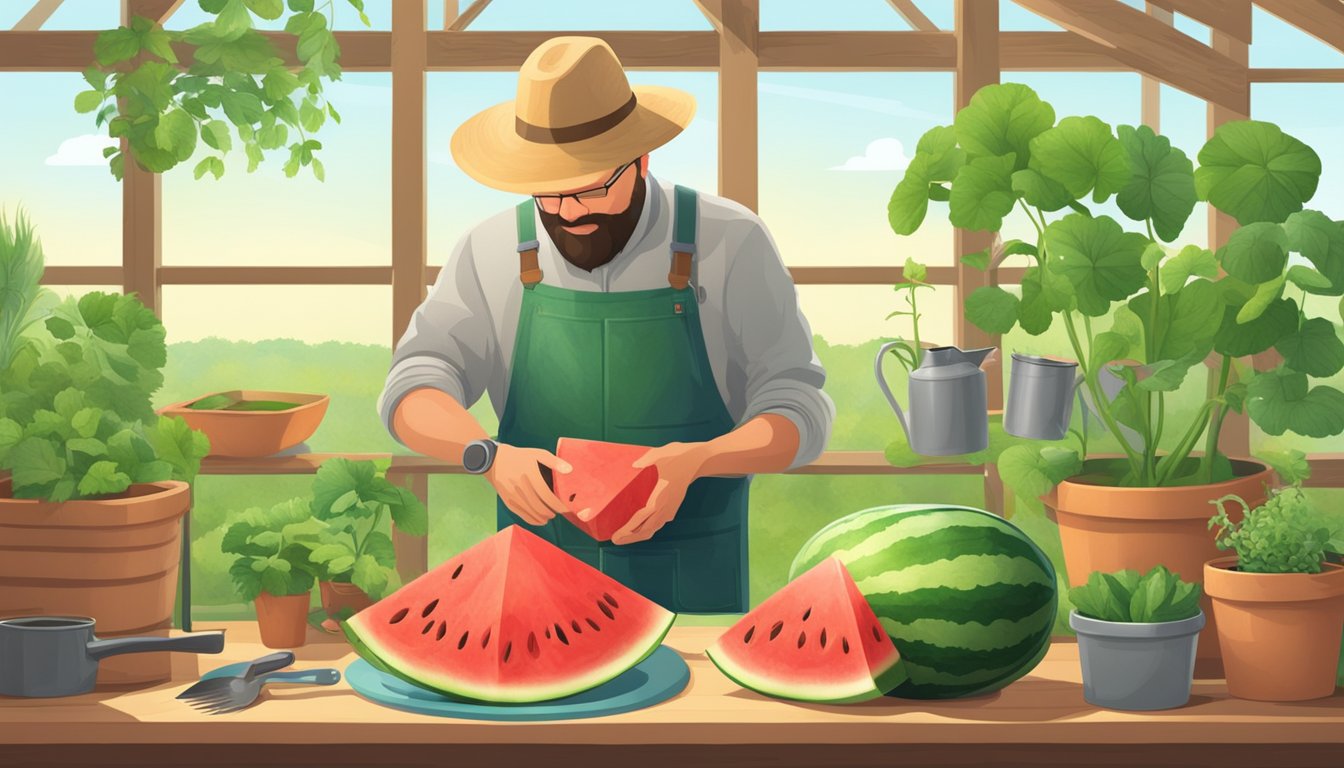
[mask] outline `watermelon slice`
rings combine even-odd
[[[710,659],[727,676],[744,687],[775,697],[822,703],[849,703],[879,698],[908,678],[897,650],[841,561],[830,557],[791,582],[744,617],[706,649]]]
[[[607,541],[630,520],[633,515],[646,504],[658,479],[656,467],[634,468],[631,464],[651,449],[647,446],[561,437],[557,443],[557,456],[571,464],[572,472],[554,474],[555,492],[558,498],[569,506],[569,512],[564,515],[577,527],[598,541]],[[599,513],[589,521],[580,520],[576,513],[585,509],[593,509]]]
[[[676,615],[522,528],[511,525],[358,613],[342,625],[355,650],[370,663],[411,683],[453,696],[489,702],[525,703],[565,697],[600,685],[638,664],[658,647]]]

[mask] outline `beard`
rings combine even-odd
[[[554,214],[538,209],[540,218],[545,229],[561,254],[568,262],[579,268],[589,272],[610,262],[628,243],[640,218],[646,193],[645,179],[641,176],[636,179],[629,206],[622,212],[611,214],[590,213],[571,221],[564,220],[558,213]],[[596,229],[586,234],[576,234],[564,229],[562,225],[579,226],[587,224],[596,224]]]

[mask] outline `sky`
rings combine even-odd
[[[952,264],[952,238],[943,207],[932,205],[929,222],[912,237],[895,236],[886,222],[886,203],[921,133],[953,119],[952,73],[782,73],[759,74],[760,212],[788,265],[900,265],[908,257],[930,264]],[[307,177],[285,179],[275,158],[249,176],[239,151],[229,154],[225,179],[193,181],[190,164],[163,178],[163,258],[166,265],[385,265],[391,263],[390,74],[350,73],[326,91],[345,121],[321,129],[326,183]],[[50,265],[115,265],[120,263],[121,189],[101,163],[102,145],[90,115],[75,114],[72,102],[83,81],[76,73],[0,73],[0,103],[24,106],[0,122],[0,208],[10,216],[20,206],[35,223]],[[164,317],[171,342],[217,335],[235,339],[291,338],[389,344],[391,307],[389,287],[164,287]],[[479,220],[516,202],[516,197],[481,187],[456,168],[448,151],[449,136],[468,116],[514,95],[516,74],[491,72],[428,74],[428,263],[440,266],[459,237]],[[551,0],[494,0],[471,26],[479,30],[711,29],[690,0],[555,2]],[[1336,138],[1344,119],[1344,84],[1254,85],[1251,116],[1275,122],[1317,150],[1326,171],[1312,206],[1344,219],[1344,145]],[[695,120],[681,136],[652,155],[651,171],[661,178],[715,193],[717,184],[717,78],[714,73],[632,72],[631,82],[668,85],[690,91],[699,103]],[[813,330],[833,343],[855,343],[906,332],[900,321],[882,319],[897,306],[890,286],[799,286],[799,297]],[[1140,120],[1140,77],[1129,73],[1008,73],[1002,79],[1027,83],[1055,107],[1056,115],[1091,114],[1113,125]],[[761,0],[762,29],[897,30],[909,28],[884,0]],[[1251,64],[1260,67],[1344,67],[1344,56],[1256,8]],[[1192,157],[1205,139],[1205,102],[1163,86],[1161,130]],[[44,29],[94,29],[116,26],[119,0],[66,0]],[[954,308],[950,286],[922,300],[924,337],[950,339]],[[1005,30],[1052,30],[1058,27],[1006,1],[999,20]],[[919,0],[918,5],[940,28],[952,28],[952,0]],[[0,0],[0,30],[11,27],[34,0]],[[169,28],[187,28],[204,18],[195,0],[188,0],[169,22]],[[390,29],[390,0],[366,0],[373,29]],[[363,29],[343,0],[335,0],[337,29]],[[1204,243],[1203,209],[1192,217],[1182,242]],[[1208,28],[1177,16],[1179,30],[1207,42]],[[431,2],[430,28],[442,27],[442,3]],[[1025,222],[1009,219],[1003,237],[1021,236]],[[73,286],[62,290],[79,293],[93,287]]]

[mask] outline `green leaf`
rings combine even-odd
[[[1294,265],[1289,267],[1287,274],[1287,280],[1306,292],[1318,294],[1332,294],[1332,283],[1328,278],[1315,269],[1301,265]]]
[[[1232,216],[1242,225],[1258,222],[1281,223],[1315,194],[1321,171],[1320,157],[1309,147],[1271,123],[1246,120],[1223,123],[1198,153],[1199,168],[1195,172],[1196,189],[1201,200],[1206,200],[1218,209]]]
[[[974,230],[996,231],[1002,228],[1003,219],[1012,209],[1016,201],[1011,182],[1014,159],[1012,155],[998,157],[977,157],[961,168],[953,182],[949,203],[949,220],[954,226]]]
[[[977,327],[991,334],[1004,334],[1009,332],[1017,322],[1019,298],[998,286],[982,286],[966,297],[964,304],[966,318]]]
[[[1229,236],[1227,244],[1218,250],[1217,259],[1228,274],[1245,282],[1256,284],[1274,279],[1282,273],[1287,260],[1288,239],[1283,227],[1272,223],[1261,222],[1246,225],[1236,230]]]
[[[93,437],[97,432],[102,420],[103,414],[101,410],[96,408],[82,408],[71,416],[71,425],[77,434],[83,437]]]
[[[1090,353],[1089,370],[1098,370],[1116,360],[1128,357],[1130,341],[1121,334],[1111,331],[1107,331],[1098,334],[1094,337]]]
[[[1124,232],[1118,223],[1108,217],[1091,218],[1075,213],[1053,222],[1046,228],[1045,237],[1051,260],[1050,269],[1066,277],[1076,292],[1078,311],[1090,316],[1102,316],[1108,312],[1111,302],[1126,299],[1140,289],[1147,280],[1140,260],[1149,240],[1140,234]]]
[[[325,171],[322,163],[318,158],[313,158],[311,165],[315,178],[319,181],[325,181]]]
[[[235,561],[229,571],[232,582],[239,597],[245,601],[254,601],[261,591],[261,578],[252,568],[253,559],[249,557],[243,557]]]
[[[334,106],[328,100],[326,107],[329,115],[336,124],[341,124],[341,117]]]
[[[264,108],[260,99],[255,94],[226,91],[221,94],[222,106],[228,119],[236,125],[252,124],[259,121],[264,113]]]
[[[1268,434],[1281,436],[1286,430],[1307,437],[1329,437],[1344,431],[1344,394],[1330,386],[1322,385],[1309,388],[1307,375],[1280,367],[1257,375],[1248,382],[1247,409],[1255,423]]]
[[[378,597],[387,586],[389,579],[389,573],[371,554],[362,554],[355,562],[351,579],[351,583],[363,590],[371,596]]]
[[[917,154],[907,167],[902,179],[893,190],[887,208],[889,224],[895,233],[901,235],[909,235],[914,233],[922,223],[927,213],[929,180],[928,175],[928,160]]]
[[[1092,190],[1094,201],[1101,202],[1127,185],[1131,178],[1130,161],[1124,147],[1112,134],[1109,125],[1094,116],[1066,117],[1056,126],[1042,133],[1031,142],[1031,168],[1062,184],[1074,199],[1083,198]]]
[[[1072,286],[1066,278],[1051,270],[1042,270],[1035,266],[1027,268],[1022,279],[1022,294],[1019,306],[1019,323],[1028,334],[1039,335],[1047,331],[1052,322],[1054,312],[1068,308],[1070,304],[1069,298],[1072,294]]]
[[[325,120],[325,112],[320,109],[309,99],[305,99],[300,106],[300,121],[306,132],[313,133],[319,131]]]
[[[201,125],[201,138],[209,147],[227,153],[233,146],[228,124],[218,120],[211,120]]]
[[[1039,447],[1032,445],[1014,445],[1004,450],[999,457],[998,466],[1003,482],[1013,489],[1019,499],[1033,502],[1050,491],[1060,482],[1080,472],[1082,468],[1081,460],[1075,451],[1051,446]]]
[[[1196,204],[1193,164],[1180,149],[1172,147],[1168,138],[1157,134],[1148,126],[1119,125],[1116,130],[1119,141],[1127,153],[1132,173],[1128,182],[1118,193],[1116,203],[1125,215],[1138,222],[1152,219],[1154,230],[1161,239],[1170,243],[1180,235]]]
[[[1290,299],[1279,299],[1271,302],[1257,318],[1244,324],[1236,320],[1242,305],[1234,303],[1226,304],[1221,325],[1214,339],[1214,350],[1222,354],[1234,357],[1242,357],[1263,352],[1271,348],[1280,340],[1297,329],[1299,320],[1297,304]]]
[[[919,140],[916,149],[916,156],[926,157],[926,177],[931,182],[951,182],[966,160],[966,152],[957,146],[957,137],[953,126],[935,126],[927,131]]]
[[[0,466],[7,466],[7,458],[12,450],[23,437],[23,428],[15,420],[8,418],[0,418]]]
[[[1282,354],[1286,367],[1313,377],[1328,377],[1344,369],[1344,344],[1340,341],[1333,323],[1325,318],[1313,318],[1305,321],[1297,332],[1279,341],[1274,347]]]
[[[83,91],[77,94],[74,101],[75,110],[79,113],[88,113],[98,109],[104,100],[104,94],[99,91]]]
[[[252,27],[252,20],[245,3],[241,0],[227,0],[214,23],[214,34],[220,39],[226,41],[236,40]]]
[[[1146,273],[1158,266],[1167,255],[1165,249],[1159,244],[1155,242],[1147,244],[1140,258],[1140,264]]]
[[[1026,168],[1031,157],[1029,153],[1032,140],[1053,125],[1055,116],[1053,108],[1028,87],[1017,82],[984,86],[976,92],[967,106],[958,111],[955,118],[955,134],[961,146],[971,158],[998,157],[1012,155],[1017,163],[1008,172]]]
[[[134,101],[141,99],[145,102],[156,112],[163,112],[167,110],[175,95],[172,86],[173,80],[178,74],[172,65],[156,61],[144,61],[135,69],[119,78],[115,90],[118,96],[122,96]]]
[[[156,25],[141,35],[141,45],[143,49],[169,63],[178,64],[178,59],[171,46],[172,38],[162,27]]]
[[[1263,451],[1254,453],[1255,457],[1263,461],[1277,473],[1282,483],[1287,486],[1299,485],[1310,477],[1311,471],[1310,463],[1305,453],[1299,450],[1294,449],[1283,451]]]
[[[180,161],[185,161],[195,152],[197,133],[195,121],[184,110],[174,109],[161,116],[154,132],[154,141],[158,148],[170,152]]]
[[[127,27],[121,27],[116,29],[100,32],[94,43],[94,55],[99,65],[106,67],[131,59],[138,55],[141,49],[141,39],[139,34]]]
[[[405,533],[415,536],[422,536],[427,534],[428,525],[427,511],[423,503],[408,489],[398,486],[392,486],[392,492],[396,498],[395,502],[389,504],[389,509],[395,526]]]
[[[379,531],[373,531],[365,539],[363,553],[372,556],[382,567],[391,568],[395,567],[396,555],[395,548],[391,539],[385,534]]]
[[[131,481],[129,476],[119,471],[116,464],[110,461],[98,461],[91,465],[85,475],[78,483],[78,490],[81,495],[91,496],[120,493],[130,487]]]
[[[1178,293],[1162,295],[1159,299],[1155,319],[1153,315],[1152,295],[1146,291],[1129,301],[1129,307],[1142,322],[1148,338],[1153,340],[1153,361],[1180,359],[1194,354],[1200,360],[1211,350],[1214,337],[1221,325],[1223,301],[1219,291],[1214,283],[1202,280],[1191,283]]]
[[[979,251],[973,253],[967,254],[961,257],[961,263],[972,267],[982,271],[988,269],[991,257],[988,251]]]
[[[927,278],[927,270],[926,266],[913,260],[912,258],[907,257],[903,269],[903,276],[906,280],[914,282],[926,282]]]
[[[1271,304],[1281,298],[1285,279],[1281,274],[1278,278],[1259,285],[1252,296],[1238,311],[1236,318],[1238,324],[1246,324],[1258,318],[1268,309]]]
[[[68,451],[81,453],[91,457],[103,456],[107,454],[107,447],[102,441],[88,437],[78,437],[67,440],[65,446]]]
[[[199,471],[200,461],[209,452],[209,440],[203,433],[192,430],[181,417],[172,417],[160,416],[148,432],[147,437],[160,459],[172,465],[174,470],[174,479],[191,481]]]
[[[210,172],[212,168],[211,157],[205,157],[199,162],[195,166],[193,173],[195,180],[200,180],[205,174]]]
[[[284,4],[282,0],[245,0],[246,7],[260,17],[269,20],[274,20],[278,19],[283,15],[284,9]]]
[[[18,493],[20,489],[30,488],[35,489],[54,483],[63,478],[66,472],[66,462],[56,454],[55,446],[49,440],[37,437],[28,437],[17,444],[10,452],[9,460],[11,468],[16,498],[23,498]]]
[[[342,543],[325,543],[312,549],[310,555],[310,559],[316,563],[328,563],[331,561],[344,556],[350,556],[352,564],[354,557],[354,551],[350,545]]]
[[[1329,289],[1302,287],[1312,293],[1331,295],[1344,295],[1344,224],[1333,221],[1318,211],[1304,210],[1290,215],[1284,223],[1289,250],[1299,253],[1308,259],[1331,284]]]
[[[288,98],[290,94],[300,86],[298,78],[284,66],[277,66],[268,71],[263,80],[263,87],[267,98],[273,101]]]
[[[300,12],[309,12],[313,11],[314,4],[314,0],[288,0],[288,6],[291,11]]]
[[[83,70],[82,75],[85,80],[94,90],[99,91],[106,90],[108,72],[105,71],[95,66],[92,66]]]
[[[1074,200],[1061,183],[1044,176],[1036,170],[1029,168],[1012,173],[1011,181],[1013,190],[1023,198],[1029,206],[1052,212],[1066,207]]]
[[[342,458],[334,458],[326,461],[321,465],[315,475],[312,487],[313,496],[312,513],[320,519],[327,520],[342,513],[345,509],[335,510],[336,503],[352,491],[357,497],[365,498],[371,495],[375,484],[376,472],[372,463],[365,461],[353,461]]]
[[[1159,272],[1162,292],[1169,294],[1173,294],[1181,290],[1192,277],[1216,278],[1218,274],[1218,263],[1212,252],[1207,249],[1192,245],[1187,245],[1175,256],[1163,263]]]

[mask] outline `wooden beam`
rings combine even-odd
[[[175,13],[185,0],[133,0],[136,6],[135,11],[132,15],[145,17],[160,24],[164,23]],[[128,23],[129,19],[122,22],[124,24]]]
[[[1141,79],[1141,123],[1148,126],[1156,133],[1160,133],[1160,93],[1161,85],[1159,81],[1145,74]],[[1159,6],[1152,2],[1146,2],[1146,9],[1147,14],[1169,26],[1174,25],[1174,16],[1172,12]]]
[[[456,20],[459,14],[459,4],[458,0],[443,0],[444,13],[443,14],[443,28],[446,30],[450,28],[452,23]]]
[[[918,8],[912,0],[887,0],[892,8],[915,30],[919,31],[934,32],[939,31],[938,27]]]
[[[491,0],[476,0],[464,11],[459,14],[451,23],[447,25],[446,29],[450,31],[461,31],[467,28],[468,25],[477,18],[482,11],[490,4]]]
[[[387,266],[359,266],[345,267],[299,266],[290,267],[280,266],[165,266],[159,268],[159,283],[166,285],[391,285],[393,270]]]
[[[716,0],[709,9],[702,5],[702,10],[717,13],[719,35],[718,144],[718,190],[720,195],[732,199],[755,212],[758,208],[758,82],[759,0]]]
[[[38,30],[54,13],[62,5],[65,0],[37,0],[36,4],[22,17],[15,24],[13,29],[17,31],[31,31]]]
[[[955,68],[956,40],[950,32],[813,32],[772,31],[760,33],[759,54],[761,68],[777,71],[839,70],[860,71],[895,69],[922,71],[946,71]]]
[[[1256,0],[1256,4],[1264,10],[1337,50],[1344,52],[1344,4],[1338,0]]]
[[[722,0],[692,0],[697,8],[717,33],[722,33]]]
[[[1249,77],[1250,83],[1337,83],[1344,82],[1344,68],[1251,68]]]
[[[81,72],[93,63],[93,46],[99,32],[95,31],[0,31],[0,72],[11,71],[28,72],[61,71]],[[340,64],[345,71],[390,71],[390,32],[338,32],[333,33],[341,50]],[[261,32],[276,46],[277,54],[288,66],[300,66],[295,51],[297,40],[294,36],[281,32]],[[184,66],[190,65],[192,45],[174,44],[174,50]]]
[[[1118,0],[1015,0],[1018,4],[1042,17],[1109,48],[1111,56],[1134,69],[1208,101],[1225,105],[1237,105],[1247,88],[1246,67]]]
[[[1210,27],[1219,26],[1224,33],[1244,42],[1250,42],[1252,31],[1250,19],[1243,19],[1239,13],[1228,13],[1229,6],[1227,0],[1150,0],[1149,5],[1156,5],[1170,12],[1175,12]]]
[[[405,332],[415,311],[426,295],[425,269],[427,252],[426,121],[427,0],[405,0],[393,6],[391,63],[392,95],[392,165],[391,188],[392,220],[392,344],[393,348]]]
[[[49,266],[45,268],[41,282],[45,285],[121,285],[123,281],[123,268],[119,266]]]
[[[1128,67],[1111,56],[1108,48],[1074,33],[1045,31],[1027,32],[1006,31],[1000,33],[1000,71],[1054,71],[1077,72],[1106,71],[1133,71]]]
[[[435,31],[428,34],[428,66],[431,71],[516,71],[536,47],[555,35],[551,32],[517,31]],[[627,69],[697,71],[717,68],[719,61],[719,42],[717,33],[712,31],[651,32],[645,31],[574,31],[566,34],[597,36],[607,41]]]

